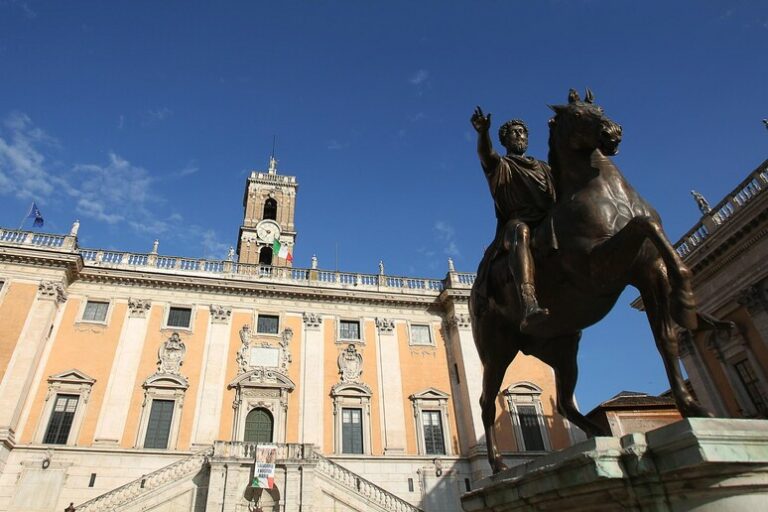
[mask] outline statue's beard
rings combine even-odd
[[[527,142],[522,140],[520,141],[511,141],[507,148],[508,152],[517,155],[522,155],[526,152],[527,148]]]

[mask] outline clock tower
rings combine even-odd
[[[240,227],[237,247],[238,263],[261,264],[279,266],[292,266],[292,257],[296,236],[294,221],[296,193],[298,185],[294,176],[281,175],[277,173],[277,159],[270,157],[268,172],[253,171],[247,179],[243,201],[244,211],[243,225]],[[282,249],[276,253],[277,244]]]

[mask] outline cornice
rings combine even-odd
[[[274,298],[287,298],[351,303],[421,305],[436,304],[438,297],[437,291],[434,295],[425,295],[331,288],[309,285],[294,285],[271,282],[242,281],[235,279],[222,279],[213,277],[166,274],[139,271],[85,267],[79,274],[79,280],[84,282],[125,285],[149,288],[161,288],[190,291],[209,292],[227,295],[246,296],[260,296]]]
[[[18,247],[2,245],[0,248],[0,261],[29,266],[52,268],[56,268],[65,270],[68,283],[74,281],[83,268],[83,261],[79,254],[34,247]]]

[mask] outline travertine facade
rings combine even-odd
[[[268,172],[252,174],[247,183],[244,220],[238,244],[238,260],[213,261],[78,248],[76,235],[59,236],[0,229],[0,510],[61,511],[72,502],[80,510],[245,510],[257,500],[264,510],[337,510],[435,510],[459,510],[458,496],[488,472],[478,401],[481,372],[468,321],[467,299],[474,275],[451,271],[441,280],[337,272],[258,263],[253,254],[265,198],[275,199],[281,241],[293,246],[296,178]],[[513,464],[571,444],[567,423],[554,411],[554,379],[550,368],[531,358],[519,357],[508,371],[498,405],[502,447]],[[268,441],[279,444],[277,487],[270,492],[254,493],[250,486],[254,443]]]

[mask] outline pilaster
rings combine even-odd
[[[399,345],[396,334],[395,323],[392,319],[376,318],[376,325],[379,337],[378,354],[380,402],[383,410],[382,434],[385,455],[401,454],[405,452],[406,445],[404,405],[402,387],[402,377],[400,365]]]
[[[223,402],[223,396],[222,391],[226,385],[227,357],[229,353],[229,348],[231,324],[231,307],[217,305],[210,305],[211,312],[204,353],[200,388],[197,399],[195,424],[192,439],[193,446],[210,445],[218,438]]]
[[[30,310],[0,385],[0,441],[13,444],[20,416],[44,348],[58,308],[67,301],[63,285],[59,282],[43,281],[39,284],[37,297]]]
[[[303,315],[303,330],[302,343],[303,363],[301,388],[300,431],[300,437],[299,442],[313,444],[323,451],[324,423],[325,412],[323,408],[324,400],[328,390],[324,389],[324,369],[323,364],[324,358],[323,320],[320,314],[305,311]]]

